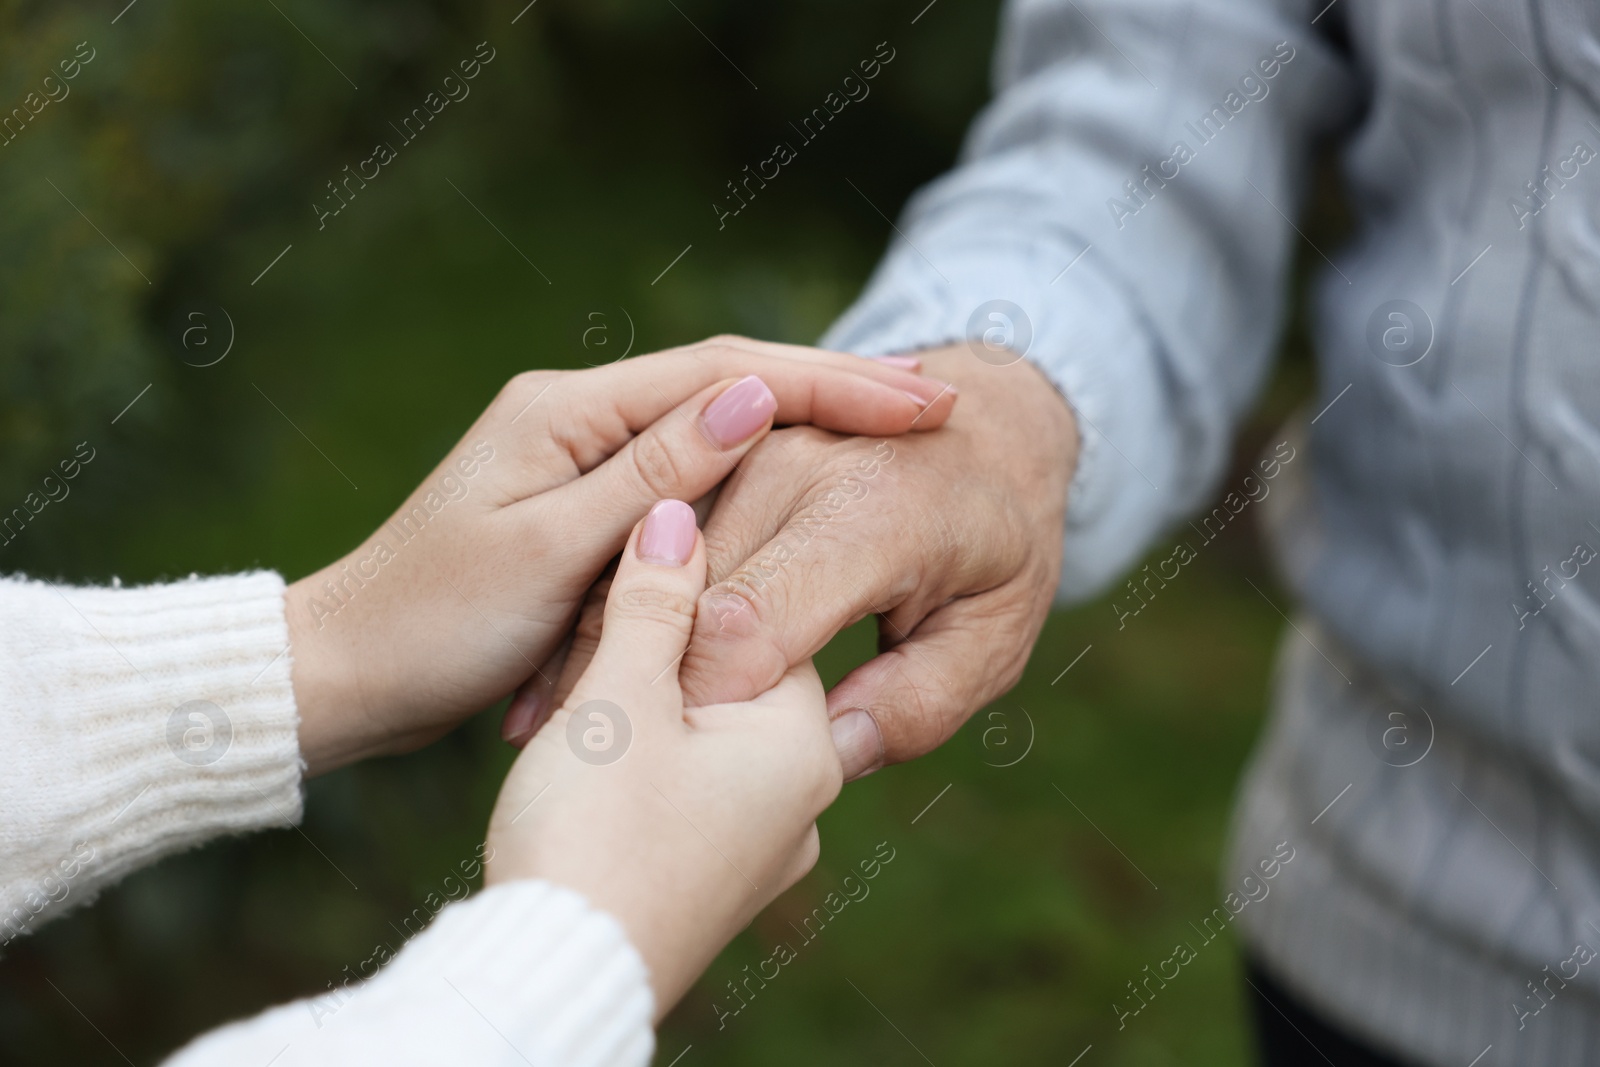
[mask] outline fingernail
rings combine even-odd
[[[545,699],[541,686],[531,685],[518,693],[507,708],[501,730],[503,740],[517,746],[525,735],[532,733],[540,713],[544,708]]]
[[[908,390],[897,390],[910,399],[920,408],[926,408],[931,402],[915,393]]]
[[[890,355],[877,357],[876,362],[893,367],[914,371],[919,370],[922,364],[920,358],[913,356]]]
[[[695,550],[696,524],[694,512],[691,506],[681,501],[666,499],[656,502],[647,515],[636,548],[638,559],[658,565],[683,566]]]
[[[742,443],[767,424],[777,407],[776,399],[765,383],[757,376],[752,375],[738,381],[713,400],[703,411],[701,418],[707,433],[720,448],[727,449]]]
[[[830,727],[834,744],[842,765],[845,781],[855,780],[879,768],[883,759],[883,742],[878,726],[870,713],[862,709],[852,709],[833,720]]]

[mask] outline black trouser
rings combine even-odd
[[[1263,1067],[1320,1067],[1325,1063],[1336,1067],[1411,1067],[1407,1063],[1376,1050],[1329,1021],[1285,989],[1253,962],[1246,961],[1246,971],[1259,1059]]]

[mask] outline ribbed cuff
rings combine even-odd
[[[0,664],[1,735],[8,748],[8,773],[0,788],[0,824],[5,860],[0,896],[0,941],[14,933],[20,915],[29,929],[148,862],[223,834],[296,823],[301,815],[301,770],[281,577],[268,571],[137,588],[80,588],[35,581],[0,582],[0,622],[7,634]]]
[[[545,882],[530,880],[497,885],[448,908],[373,982],[387,984],[391,996],[400,989],[423,988],[431,998],[441,976],[531,1062],[569,1067],[643,1067],[654,1053],[653,1000],[645,965],[616,919],[591,907],[578,893]]]

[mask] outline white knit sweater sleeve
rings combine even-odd
[[[269,1063],[274,1067],[325,1067],[368,1064],[396,1067],[447,1064],[484,1067],[645,1067],[653,1053],[653,1002],[644,965],[618,923],[569,890],[536,880],[498,885],[447,908],[372,979],[337,988],[321,996],[287,1004],[205,1035],[170,1059],[164,1067],[218,1067]]]
[[[299,820],[301,773],[281,577],[268,571],[137,588],[83,588],[42,581],[0,579],[0,945],[79,904],[140,866],[220,835],[291,824]]]
[[[220,835],[294,824],[301,817],[301,766],[281,577],[261,572],[139,588],[86,588],[0,578],[0,946],[79,904],[137,868]],[[653,1052],[653,1004],[644,965],[617,923],[567,890],[537,881],[494,887],[447,909],[377,976],[206,1034],[170,1061],[183,1067],[217,1064],[534,1064],[538,1067],[643,1066]]]

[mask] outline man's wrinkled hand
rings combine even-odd
[[[870,613],[879,616],[880,655],[851,672],[828,696],[835,739],[849,778],[923,754],[949,738],[975,710],[1006,692],[1019,679],[1049,609],[1059,575],[1066,497],[1078,442],[1072,411],[1039,371],[1024,361],[998,368],[961,345],[919,354],[926,373],[953,383],[962,399],[938,433],[883,439],[845,436],[809,427],[780,430],[758,445],[723,486],[705,529],[712,583],[703,596],[681,678],[691,704],[710,704],[747,699],[774,686],[791,665],[805,662],[839,631]],[[750,342],[753,351],[780,353],[785,347]]]

